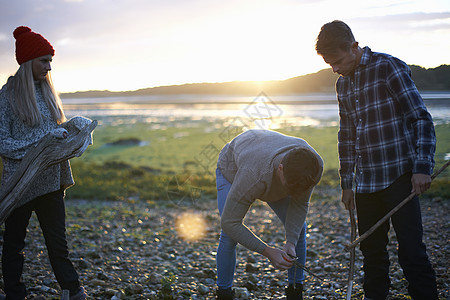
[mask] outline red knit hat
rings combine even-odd
[[[55,52],[51,44],[41,35],[32,31],[29,27],[24,26],[20,26],[15,29],[13,33],[16,40],[16,59],[20,66],[24,62],[43,56],[51,54],[53,56]]]

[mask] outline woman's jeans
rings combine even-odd
[[[233,281],[236,263],[236,247],[237,243],[226,234],[222,230],[220,234],[219,246],[218,246],[216,259],[217,267],[217,286],[222,289],[231,288]],[[223,176],[219,169],[217,167],[216,172],[217,196],[219,213],[221,216],[231,185]],[[268,203],[268,204],[284,224],[290,199],[290,196],[275,202]],[[297,259],[300,264],[304,265],[306,260],[306,223],[305,223],[301,232],[300,237],[297,243],[296,250]],[[293,267],[288,270],[288,279],[289,283],[301,283],[304,279],[304,274],[302,269]]]
[[[422,240],[423,232],[419,200],[416,196],[390,217],[398,242],[398,258],[404,274],[409,284],[408,289],[409,294],[414,300],[423,299],[437,299],[436,277],[427,255],[425,246]],[[388,232],[391,224],[387,220],[365,240],[361,242],[360,248],[364,257],[364,289],[366,297],[373,299],[385,299],[389,292],[390,281],[389,276],[389,255],[386,247],[388,243]],[[356,204],[358,219],[358,228],[360,236],[364,233],[399,203],[409,195],[412,189],[411,174],[409,173],[400,177],[386,189],[373,193],[356,193]]]
[[[56,278],[61,288],[69,290],[73,294],[79,289],[80,285],[78,275],[68,257],[68,250],[65,232],[65,215],[64,192],[60,190],[39,197],[14,210],[5,222],[4,242],[2,256],[2,267],[5,290],[8,299],[24,299],[27,294],[25,286],[21,279],[24,261],[24,257],[23,250],[25,246],[25,241],[26,231],[32,212],[35,211],[44,236],[50,262]]]

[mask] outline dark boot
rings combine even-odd
[[[303,300],[302,294],[303,290],[303,285],[299,283],[296,283],[295,287],[295,289],[293,284],[289,284],[289,286],[285,288],[286,295],[286,299],[289,300]]]
[[[230,288],[226,289],[218,288],[216,291],[217,298],[215,299],[222,300],[233,300],[234,298],[234,290],[233,290]]]
[[[70,300],[86,300],[88,297],[85,291],[84,287],[80,287],[77,292],[73,295],[70,296]]]

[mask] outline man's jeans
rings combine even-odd
[[[60,190],[36,198],[24,205],[14,210],[5,222],[4,242],[2,256],[2,266],[5,289],[8,299],[23,299],[27,295],[25,285],[21,279],[23,269],[24,257],[23,250],[25,246],[25,241],[26,231],[32,212],[35,211],[44,236],[50,262],[56,278],[62,289],[67,289],[72,293],[77,291],[80,286],[78,276],[68,256],[68,250],[65,232],[65,216],[64,191]]]
[[[236,247],[237,243],[228,236],[222,231],[221,231],[216,260],[217,264],[217,285],[219,288],[226,289],[232,287],[236,263]],[[232,184],[225,179],[219,169],[217,167],[216,172],[217,198],[219,213],[221,216],[230,189]],[[290,199],[290,196],[275,202],[268,202],[268,204],[284,224]],[[304,265],[306,260],[306,223],[305,223],[301,232],[296,248],[296,253],[298,262]],[[289,283],[294,283],[294,275],[295,277],[295,283],[301,283],[304,279],[304,274],[302,269],[293,267],[288,270],[288,279]]]
[[[416,300],[421,299],[437,299],[436,276],[426,253],[426,248],[422,240],[423,233],[420,206],[417,195],[405,205],[390,218],[398,240],[398,258],[404,274],[409,284],[408,291],[411,297]],[[386,247],[388,243],[388,232],[391,224],[387,221],[365,240],[361,242],[360,247],[364,257],[364,290],[367,297],[373,299],[385,299],[389,292],[390,281],[389,276],[389,255]],[[379,192],[363,194],[356,193],[356,202],[359,234],[361,235],[411,193],[412,186],[410,172],[400,177],[387,188]]]

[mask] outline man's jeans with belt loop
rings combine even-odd
[[[236,262],[236,247],[237,243],[228,236],[222,231],[221,231],[216,260],[217,264],[217,285],[219,288],[226,289],[232,287]],[[217,198],[219,213],[221,216],[226,202],[227,196],[232,185],[224,177],[217,167],[216,172]],[[268,203],[268,204],[284,224],[290,199],[290,197],[287,197],[279,201]],[[296,253],[298,258],[298,262],[304,265],[306,260],[306,222],[305,222],[296,247]],[[298,268],[293,267],[288,270],[288,279],[289,283],[302,283],[304,276],[303,270]]]

